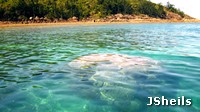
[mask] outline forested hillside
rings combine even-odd
[[[87,17],[96,18],[100,18],[113,14],[121,13],[122,14],[145,14],[151,17],[163,18],[167,18],[166,17],[167,10],[178,14],[182,16],[183,18],[184,14],[184,13],[177,9],[171,4],[169,2],[167,6],[163,6],[160,4],[156,4],[151,2],[147,0],[0,0],[0,20],[7,20],[11,21],[26,20],[30,18],[31,17],[37,17],[35,16],[51,19],[59,18],[66,19],[76,16],[79,20]]]

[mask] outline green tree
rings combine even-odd
[[[145,1],[143,1],[140,6],[139,8],[139,12],[143,14],[146,14],[152,17],[154,17],[165,18],[166,16],[166,11],[165,13],[164,8],[161,4],[157,4],[147,1],[143,2]]]
[[[88,17],[98,18],[106,16],[112,14],[122,13],[123,14],[145,14],[150,16],[153,17],[165,18],[166,14],[165,7],[160,4],[156,4],[151,2],[147,0],[0,0],[0,20],[22,20],[27,19],[30,17],[37,17],[35,16],[44,17],[48,17],[49,19],[62,18],[67,19],[74,16],[78,17],[78,19],[82,19]],[[169,10],[182,16],[183,18],[184,14],[184,13],[178,9],[175,8],[173,4],[168,3],[166,7]]]
[[[186,16],[185,15],[184,12],[179,9],[175,8],[175,6],[169,2],[168,1],[166,6],[169,11],[170,9],[170,11],[178,14],[182,17]]]

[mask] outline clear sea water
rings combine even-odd
[[[78,26],[80,25],[71,26],[15,27],[0,28],[0,112],[200,112],[200,24],[196,23],[179,24],[121,24]],[[103,98],[100,89],[103,87],[95,85],[94,81],[88,80],[91,75],[94,74],[94,70],[80,70],[69,68],[68,63],[81,56],[95,53],[103,53],[124,54],[132,56],[141,56],[148,57],[159,62],[160,70],[138,73],[137,75],[127,74],[127,77],[134,77],[131,79],[123,80],[117,83],[124,83],[126,86],[114,85],[110,86],[106,92],[111,95],[115,96],[115,101],[111,102]],[[149,96],[158,97],[164,96],[169,99],[172,98],[176,99],[182,96],[192,100],[192,106],[147,106]],[[127,88],[122,92],[115,92],[120,88]],[[146,77],[146,74],[153,74],[153,78]],[[109,81],[117,78],[114,75]],[[127,93],[127,97],[120,97]],[[116,90],[113,93],[108,90]],[[104,81],[109,84],[108,80]]]

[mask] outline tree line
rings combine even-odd
[[[78,19],[82,19],[88,17],[96,18],[100,18],[104,17],[108,15],[120,13],[125,14],[144,14],[148,15],[152,17],[165,18],[166,16],[166,10],[169,10],[179,14],[184,15],[181,11],[176,9],[173,5],[169,3],[166,7],[160,4],[156,4],[151,2],[147,0],[0,0],[0,20],[8,20],[10,21],[25,20],[29,19],[31,17],[45,17],[51,19],[59,18],[66,19],[76,16]]]

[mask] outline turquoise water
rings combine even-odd
[[[79,26],[56,26],[34,27],[13,27],[0,29],[0,112],[200,112],[200,24],[191,24],[123,24],[101,25]],[[116,85],[109,86],[109,88],[95,85],[96,82],[87,79],[95,73],[94,69],[77,70],[68,66],[68,63],[81,56],[92,54],[104,53],[123,54],[134,56],[141,56],[148,57],[159,62],[159,70],[156,70],[134,74],[130,73],[126,75],[126,80],[119,80]],[[149,96],[153,97],[157,96],[159,97],[164,96],[169,99],[184,96],[192,100],[192,106],[147,106]],[[104,93],[115,96],[115,101],[108,101],[108,99],[102,99],[101,88],[107,89]],[[108,80],[115,81],[117,77],[113,76],[114,77]],[[146,74],[151,74],[153,77],[147,77]],[[124,93],[115,91],[121,90],[123,88]],[[107,84],[111,83],[107,80],[104,80]],[[125,95],[128,96],[120,98]]]

